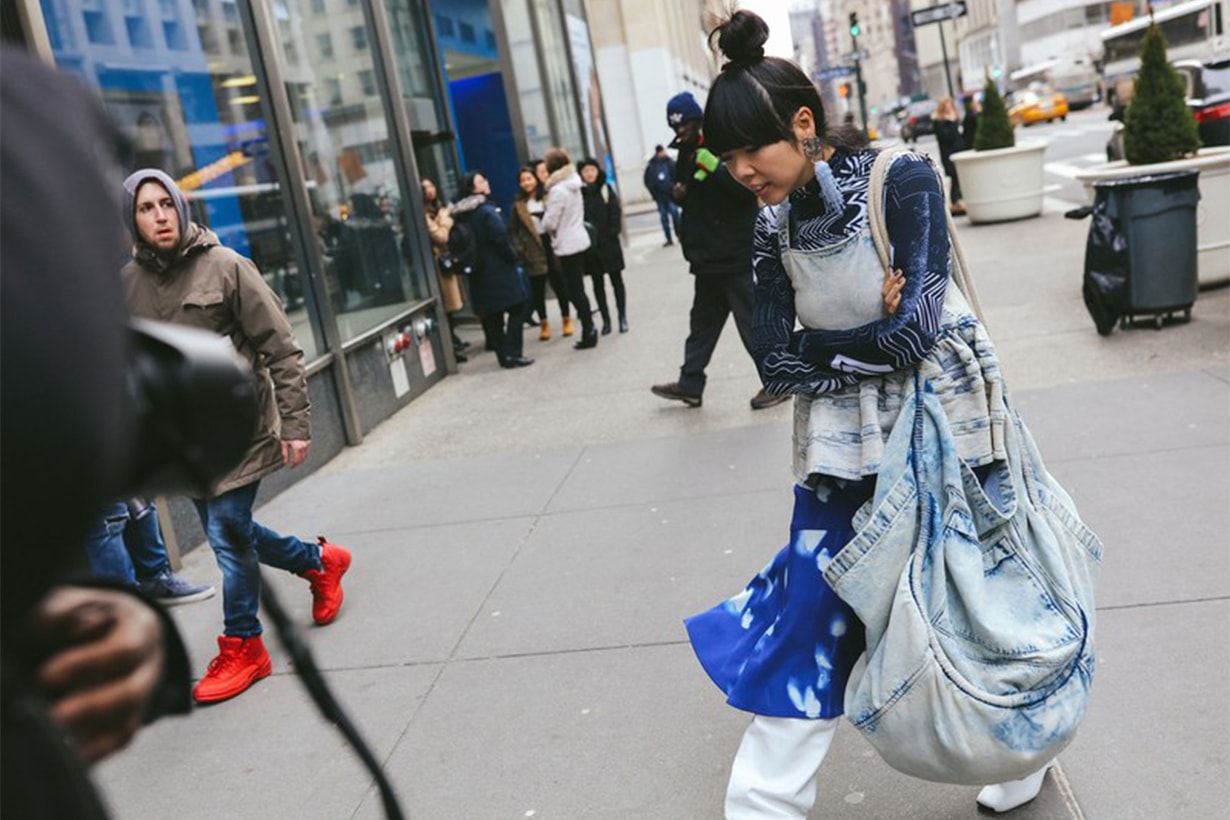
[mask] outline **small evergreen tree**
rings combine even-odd
[[[1140,71],[1134,82],[1132,98],[1125,115],[1123,138],[1125,156],[1128,163],[1134,165],[1164,162],[1181,158],[1196,151],[1200,146],[1197,124],[1185,101],[1185,85],[1178,73],[1168,62],[1164,37],[1159,27],[1152,23],[1144,35],[1140,53]]]
[[[1004,101],[998,90],[996,83],[988,74],[986,78],[982,111],[978,118],[973,147],[977,151],[990,150],[1013,147],[1015,143],[1014,130]]]

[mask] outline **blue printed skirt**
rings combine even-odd
[[[852,668],[864,648],[864,628],[854,613],[829,587],[821,573],[833,556],[853,538],[852,518],[859,507],[873,496],[874,478],[854,482],[824,476],[815,489],[796,485],[790,542],[739,594],[685,622],[691,644],[705,670],[735,708],[766,716],[798,718],[834,718],[843,714],[844,691]]]

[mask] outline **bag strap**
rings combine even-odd
[[[884,216],[884,184],[888,169],[895,157],[909,152],[902,145],[881,150],[873,163],[868,189],[868,226],[882,265],[887,270],[891,265],[890,243]],[[977,317],[985,327],[986,321],[951,214],[945,209],[945,218],[952,257],[952,277]],[[936,171],[942,197],[943,182]]]

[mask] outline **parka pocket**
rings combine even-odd
[[[223,293],[219,290],[208,289],[210,290],[195,290],[191,291],[183,298],[182,303],[185,310],[205,310],[220,305],[223,301]]]

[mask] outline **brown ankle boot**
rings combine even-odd
[[[574,331],[572,317],[563,317],[563,328],[562,335],[566,337],[573,335]]]
[[[540,341],[545,341],[551,338],[549,323],[544,317],[541,322],[541,328],[539,337]]]

